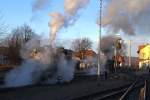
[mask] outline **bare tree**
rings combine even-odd
[[[88,38],[84,38],[80,39],[76,39],[72,42],[72,46],[71,44],[73,50],[76,51],[86,50],[91,48],[92,46],[92,41]]]
[[[8,27],[5,23],[4,19],[3,18],[2,14],[0,14],[0,45],[7,36],[9,34],[7,33]]]
[[[17,28],[12,30],[12,36],[11,36],[7,38],[8,50],[9,48],[8,52],[8,56],[11,62],[17,64],[21,63],[21,59],[20,50],[25,43],[32,39],[35,34],[31,28],[27,25],[22,25],[24,26],[18,27]]]
[[[35,34],[31,28],[29,28],[31,27],[25,24],[23,26],[17,27],[17,28],[12,30],[12,34],[14,38],[15,37],[19,38],[21,43],[25,43],[29,41]]]

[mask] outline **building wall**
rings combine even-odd
[[[0,56],[0,65],[4,65],[9,64],[9,62],[7,58],[7,56],[1,55]]]
[[[73,59],[78,60],[80,63],[79,67],[82,69],[89,68],[95,66],[96,63],[97,65],[97,58],[96,60],[97,56],[97,55],[93,50],[89,49],[90,50],[82,50],[78,52],[75,52],[73,55]]]
[[[150,68],[150,44],[146,45],[145,46],[145,47],[140,50],[139,55],[139,68],[142,68],[144,66],[148,67],[149,66]]]
[[[5,65],[9,63],[9,62],[7,58],[7,52],[8,48],[6,47],[0,47],[0,65]]]

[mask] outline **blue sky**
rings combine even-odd
[[[32,5],[35,0],[1,0],[0,3],[0,10],[2,14],[6,24],[9,26],[9,30],[11,30],[11,29],[24,24],[25,23],[31,26],[34,30],[36,32],[41,35],[45,38],[48,38],[50,29],[49,31],[48,23],[50,19],[49,13],[53,11],[59,11],[63,12],[63,0],[51,0],[50,4],[47,9],[44,9],[34,13],[32,11]],[[80,17],[78,19],[75,24],[67,28],[63,28],[62,30],[58,32],[57,37],[60,39],[76,38],[81,37],[88,37],[93,40],[98,37],[98,31],[99,29],[96,23],[98,16],[99,5],[98,0],[91,0],[88,6],[84,9],[79,12],[80,13]],[[31,20],[32,18],[32,22]]]
[[[3,19],[5,22],[9,27],[9,32],[12,29],[22,25],[26,23],[27,24],[31,26],[36,33],[40,35],[44,38],[49,38],[49,34],[50,30],[48,26],[48,23],[50,20],[49,12],[50,13],[53,11],[59,11],[63,13],[63,0],[50,0],[49,6],[47,8],[34,13],[32,11],[32,5],[35,0],[1,0],[0,3],[0,15],[1,13],[3,15]],[[87,37],[91,39],[94,43],[94,45],[93,46],[96,51],[97,45],[96,41],[98,40],[99,28],[99,27],[96,23],[97,19],[99,15],[99,0],[90,0],[90,2],[88,6],[84,9],[83,9],[79,12],[80,16],[74,25],[70,26],[71,27],[61,29],[58,33],[57,35],[57,39],[63,40],[67,40],[82,37]],[[145,43],[149,41],[149,37],[147,35],[143,36],[145,35],[134,37],[121,35],[125,41],[128,41],[130,39],[134,41],[133,44],[134,48],[133,46],[132,51],[136,51],[139,44],[143,44],[143,42]],[[137,56],[137,52],[133,52],[133,56]],[[102,31],[102,35],[104,35],[107,33],[104,31]],[[66,44],[68,43],[66,42],[65,42]]]

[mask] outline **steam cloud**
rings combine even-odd
[[[41,49],[40,45],[39,44],[39,40],[35,39],[34,39],[30,41],[22,48],[21,52],[23,60],[24,59],[23,63],[19,66],[17,66],[9,72],[6,74],[5,81],[5,87],[16,87],[30,85],[38,83],[42,83],[54,84],[58,82],[68,82],[72,80],[74,76],[75,62],[75,61],[70,58],[71,59],[67,59],[65,55],[61,52],[55,48],[49,48],[51,47]],[[34,49],[41,50],[34,55],[32,55],[32,52]]]
[[[49,26],[51,30],[50,34],[51,33],[50,35],[51,39],[50,43],[51,41],[51,43],[54,42],[56,35],[57,32],[64,26],[65,22],[65,18],[61,13],[57,12],[52,12],[54,13],[50,13],[50,15],[52,18],[52,19],[49,24]]]
[[[115,47],[115,43],[117,39],[118,38],[112,35],[107,35],[109,36],[104,36],[101,41],[101,50],[105,55],[107,58],[108,59],[112,59],[112,58],[114,54]],[[125,50],[126,52],[126,45],[123,41],[122,46],[122,47],[119,53],[123,55],[127,54],[126,53]]]
[[[80,9],[86,6],[89,2],[89,0],[65,0],[64,2],[64,6],[65,12],[71,16],[73,16],[77,14],[79,10]]]
[[[50,38],[51,42],[52,44],[54,40],[55,40],[56,34],[62,27],[68,27],[69,25],[73,25],[77,19],[78,16],[77,15],[80,10],[81,9],[83,8],[88,4],[89,0],[64,0],[64,8],[65,12],[66,13],[62,14],[59,12],[54,12],[50,13],[50,15],[52,18],[49,23],[49,26],[51,30],[50,34],[51,40]]]
[[[110,0],[108,3],[106,10],[105,12],[104,10],[104,15],[102,19],[102,26],[105,27],[109,28],[109,30],[114,32],[115,33],[121,31],[127,34],[132,35],[136,34],[137,32],[148,33],[150,30],[150,23],[145,19],[150,19],[150,0]]]
[[[61,13],[57,11],[50,12],[50,14],[49,14],[51,18],[51,19],[49,23],[50,31],[50,41],[51,45],[54,45],[54,41],[56,37],[56,33],[61,29],[64,27],[66,28],[67,27],[74,24],[78,18],[78,16],[79,18],[78,13],[80,10],[81,9],[85,7],[86,7],[86,6],[89,2],[89,0],[64,0],[64,14]],[[49,4],[51,0],[36,0],[32,6],[32,12],[35,12],[43,9],[49,6],[48,4]]]

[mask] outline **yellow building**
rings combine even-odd
[[[139,68],[146,67],[150,67],[150,44],[145,44],[147,45],[143,45],[139,46],[139,51],[138,49],[139,57]]]

